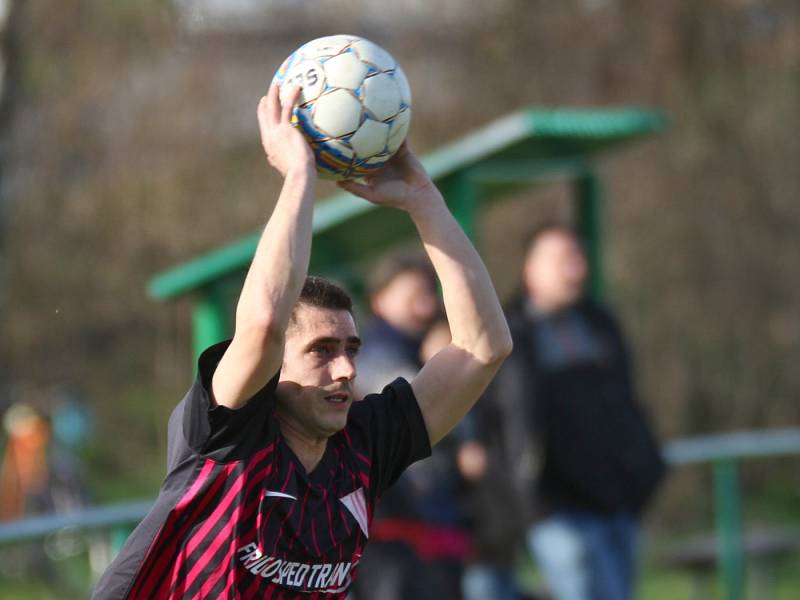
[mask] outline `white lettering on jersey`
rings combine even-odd
[[[313,564],[294,562],[289,562],[270,556],[265,556],[255,543],[250,543],[237,550],[241,565],[253,574],[269,580],[273,583],[306,591],[318,591],[328,593],[339,593],[344,591],[350,586],[353,563],[348,562]]]

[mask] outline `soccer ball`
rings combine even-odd
[[[368,40],[353,35],[336,35],[316,39],[301,46],[285,60],[272,79],[286,90],[292,84],[300,85],[302,91],[292,119],[309,141],[315,154],[317,169],[322,177],[339,180],[362,177],[379,169],[398,149],[406,137],[411,118],[411,98],[409,85],[401,68],[389,53]]]

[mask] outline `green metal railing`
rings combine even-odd
[[[800,428],[763,431],[749,431],[712,435],[679,440],[667,444],[664,451],[667,461],[673,465],[711,463],[713,472],[714,508],[718,561],[718,567],[725,600],[740,600],[744,597],[746,566],[742,532],[742,505],[738,462],[744,459],[771,457],[800,454]]]
[[[147,513],[153,503],[151,499],[104,506],[97,506],[67,513],[59,513],[27,518],[22,520],[0,523],[0,545],[30,541],[39,539],[68,528],[75,530],[106,530],[125,529],[129,532]]]

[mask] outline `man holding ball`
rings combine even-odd
[[[399,378],[354,405],[353,389],[359,340],[348,295],[330,281],[308,276],[316,176],[313,153],[302,134],[290,122],[300,88],[293,89],[283,104],[274,85],[257,107],[262,144],[269,161],[285,178],[280,196],[259,243],[238,300],[234,339],[210,347],[200,356],[198,378],[169,421],[168,472],[156,502],[97,585],[94,599],[155,598],[344,598],[366,542],[376,501],[408,465],[429,455],[430,449],[461,419],[479,397],[511,349],[511,336],[486,269],[425,171],[405,144],[384,168],[362,182],[342,181],[340,187],[373,203],[405,211],[413,221],[440,280],[453,341],[431,358],[411,382]]]

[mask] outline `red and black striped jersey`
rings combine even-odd
[[[169,418],[167,474],[154,504],[95,587],[93,599],[230,599],[319,600],[345,597],[368,537],[376,501],[408,465],[431,454],[425,424],[410,385],[402,378],[351,406],[346,427],[330,438],[321,462],[308,474],[283,438],[274,412],[277,375],[240,410],[211,405],[208,392],[212,375],[229,342],[224,342],[207,349],[200,358],[198,379]]]

